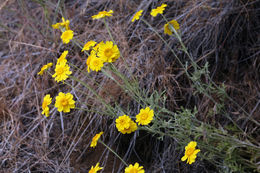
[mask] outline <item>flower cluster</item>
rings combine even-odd
[[[107,41],[104,43],[103,41],[97,44],[97,42],[91,40],[85,44],[82,50],[83,51],[87,51],[91,50],[90,54],[87,59],[86,63],[88,67],[87,69],[89,73],[90,71],[90,70],[99,72],[104,65],[104,63],[108,62],[109,63],[115,62],[120,56],[120,52],[117,46],[118,45],[113,44],[113,42],[111,41]]]
[[[129,134],[137,130],[137,126],[135,122],[128,116],[126,115],[122,115],[124,116],[120,116],[115,120],[118,131],[124,134]],[[136,121],[138,124],[139,125],[148,125],[153,119],[154,115],[154,111],[148,107],[144,108],[146,109],[141,109],[139,113],[139,114],[136,115]]]
[[[137,130],[137,126],[135,122],[132,120],[131,119],[129,116],[125,115],[121,116],[120,116],[116,119],[115,123],[116,121],[116,126],[119,132],[124,133],[122,134],[127,134],[125,133],[129,134]]]
[[[67,65],[67,61],[66,57],[68,53],[67,49],[66,52],[65,50],[59,58],[58,57],[57,63],[55,69],[55,73],[51,76],[56,79],[54,80],[58,82],[66,80],[72,73],[70,70],[70,68],[68,64]]]
[[[61,23],[57,23],[51,26],[55,29],[60,29],[62,32],[61,38],[64,44],[68,44],[70,41],[71,40],[73,39],[74,33],[71,29],[70,31],[69,23],[70,24],[69,20],[65,20],[62,16],[62,21]]]

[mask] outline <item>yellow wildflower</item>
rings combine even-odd
[[[43,109],[42,113],[44,116],[44,113],[47,118],[49,115],[49,109],[48,105],[51,104],[52,100],[52,97],[51,99],[50,94],[49,94],[45,95],[45,96],[42,103],[42,111]]]
[[[89,171],[89,173],[98,173],[96,172],[103,169],[103,167],[99,167],[99,163],[97,163],[94,168],[93,165]]]
[[[130,164],[129,166],[125,168],[125,173],[145,173],[145,169],[144,171],[143,166],[139,166],[139,164],[137,163],[133,164],[135,165]]]
[[[56,64],[55,73],[55,74],[51,76],[56,79],[54,80],[58,82],[66,80],[72,72],[70,71],[70,67],[65,63],[64,62],[62,63]]]
[[[89,63],[89,67],[92,71],[96,71],[97,72],[101,70],[101,69],[104,65],[104,61],[100,58],[99,58],[94,54],[93,53],[91,57],[91,54],[89,58],[88,57],[89,61],[88,63],[88,59],[87,61],[87,65]]]
[[[93,49],[96,54],[99,50],[99,47],[105,43],[102,41],[99,43],[94,47],[93,48]]]
[[[129,134],[137,130],[138,127],[137,126],[135,122],[131,120],[130,122],[130,126],[127,128],[125,128],[119,132],[122,132],[120,133],[127,134],[125,133]]]
[[[66,113],[66,112],[70,112],[70,108],[71,109],[75,108],[75,101],[73,99],[73,95],[70,93],[64,94],[66,93],[59,92],[58,96],[56,96],[56,99],[55,106],[58,110],[59,112],[63,112],[62,111]]]
[[[139,114],[136,115],[136,121],[138,124],[138,125],[142,124],[140,125],[148,125],[153,119],[154,115],[154,111],[148,107],[144,108],[146,109],[141,109]]]
[[[155,17],[159,14],[163,14],[163,13],[165,9],[166,6],[167,8],[167,4],[164,4],[163,2],[163,4],[155,9],[152,9],[151,13],[150,14],[154,17]]]
[[[66,63],[67,61],[66,57],[68,53],[68,52],[69,51],[65,50],[58,59],[57,61],[57,65],[58,64]]]
[[[129,134],[137,130],[137,126],[135,122],[131,120],[131,118],[129,116],[125,115],[121,116],[120,116],[116,119],[115,123],[116,121],[116,126],[119,132],[123,133],[123,134],[127,133]]]
[[[164,27],[164,33],[170,35],[172,35],[172,29],[170,27],[171,24],[177,32],[180,28],[179,23],[175,20],[171,20],[171,21],[165,24]]]
[[[61,23],[57,23],[51,26],[55,29],[60,29],[60,27],[64,27],[63,28],[65,27],[66,30],[70,30],[69,25],[70,24],[69,20],[64,21],[66,20],[62,17],[62,22]]]
[[[83,52],[84,51],[88,51],[90,48],[95,46],[97,42],[90,40],[92,41],[87,42],[84,46],[81,51]]]
[[[98,15],[93,15],[92,17],[93,21],[94,19],[98,19],[103,18],[107,16],[112,16],[113,12],[113,10],[108,11],[110,12],[104,11],[102,11],[97,14]]]
[[[93,137],[90,147],[95,148],[100,137],[103,133],[104,132],[101,132],[97,134]]]
[[[141,11],[136,12],[131,21],[132,22],[136,21],[134,20],[139,20],[139,19],[142,14],[143,10],[139,10]]]
[[[43,72],[49,68],[53,65],[53,63],[49,63],[45,65],[41,68],[40,72],[38,72],[38,75],[43,75]]]
[[[192,164],[194,161],[195,163],[196,156],[197,158],[197,153],[201,151],[199,149],[195,149],[197,145],[197,142],[193,141],[191,141],[185,148],[185,155],[180,159],[183,161],[185,161],[187,158],[187,163]]]
[[[62,33],[61,38],[63,42],[63,43],[68,44],[73,37],[74,34],[72,30],[67,30]]]
[[[106,43],[100,44],[98,52],[98,56],[103,59],[104,62],[113,62],[120,57],[120,52],[116,44],[115,46],[112,41],[107,41]]]

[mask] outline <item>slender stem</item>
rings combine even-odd
[[[100,142],[102,144],[110,151],[119,159],[123,162],[125,166],[129,166],[128,165],[118,154],[107,145],[102,141],[100,140],[97,142]]]

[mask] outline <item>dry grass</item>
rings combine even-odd
[[[102,10],[114,9],[115,14],[109,21],[113,35],[119,47],[121,53],[131,70],[127,71],[122,59],[117,61],[116,66],[126,76],[135,76],[139,79],[141,88],[150,94],[155,90],[161,92],[166,90],[167,101],[165,106],[172,111],[179,110],[181,106],[188,108],[197,107],[199,112],[197,118],[216,127],[226,127],[231,123],[222,115],[214,112],[217,107],[208,98],[202,95],[193,95],[193,89],[183,70],[162,41],[142,22],[138,21],[134,24],[130,22],[133,12],[143,8],[145,12],[144,18],[162,33],[164,22],[159,16],[153,19],[149,15],[150,10],[160,4],[156,1],[149,0],[137,1],[109,1],[83,0],[60,2],[58,11],[56,16],[57,1],[44,1],[6,0],[0,7],[0,140],[0,170],[4,172],[86,172],[98,161],[105,165],[107,172],[121,172],[124,167],[122,163],[117,159],[105,148],[100,145],[95,151],[89,148],[90,140],[97,131],[102,130],[106,132],[104,136],[105,142],[131,163],[138,162],[144,166],[148,172],[216,172],[218,168],[213,164],[201,159],[197,160],[193,166],[187,166],[179,161],[183,153],[178,146],[178,141],[166,137],[162,142],[152,135],[145,132],[138,132],[127,137],[119,134],[110,118],[99,115],[96,111],[102,112],[104,108],[92,92],[88,90],[81,85],[70,80],[68,81],[78,90],[56,83],[48,76],[38,77],[37,73],[42,65],[48,62],[54,62],[63,50],[68,49],[70,62],[86,71],[85,61],[87,57],[81,53],[79,48],[71,44],[64,46],[60,41],[58,32],[52,30],[50,25],[60,20],[62,14],[71,21],[71,27],[76,33],[76,38],[84,42],[93,39],[99,41],[108,40],[108,35],[102,22],[91,20],[91,16]],[[210,65],[211,78],[218,84],[225,83],[228,95],[241,106],[228,101],[225,105],[228,113],[244,132],[241,138],[245,139],[249,136],[254,137],[255,145],[259,146],[259,127],[248,119],[253,119],[259,122],[260,106],[260,64],[259,16],[259,1],[254,0],[248,1],[225,1],[199,0],[193,1],[180,0],[167,2],[166,17],[177,19],[181,25],[181,35],[195,61],[201,65],[208,61]],[[74,69],[74,75],[89,83],[106,102],[112,105],[116,103],[123,109],[132,110],[128,113],[136,114],[141,107],[118,86],[100,73],[93,73],[86,75]],[[77,100],[86,105],[76,105],[86,110],[75,110],[61,117],[54,107],[51,111],[52,116],[45,118],[41,113],[41,101],[46,92],[56,96],[60,90],[73,93]],[[164,36],[184,63],[187,58],[182,52],[177,41],[171,37]],[[244,114],[241,108],[245,109],[251,116]]]

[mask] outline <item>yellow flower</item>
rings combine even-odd
[[[136,121],[138,124],[138,125],[142,124],[140,125],[147,125],[153,120],[154,112],[153,110],[148,107],[144,108],[146,109],[141,109],[139,114],[136,115]]]
[[[138,163],[135,163],[134,166],[131,164],[127,167],[125,169],[125,173],[145,173],[145,169],[144,171],[143,166],[140,166],[140,168]]]
[[[72,30],[67,30],[62,33],[61,38],[63,42],[63,43],[68,44],[73,37],[74,34]]]
[[[99,58],[94,54],[93,54],[88,57],[89,61],[88,63],[88,59],[87,61],[87,65],[89,63],[89,67],[92,71],[96,71],[96,72],[100,71],[104,64],[104,61],[100,58]]]
[[[97,163],[94,168],[93,165],[89,171],[89,173],[98,173],[96,172],[103,169],[103,167],[99,167],[99,163]]]
[[[201,151],[199,149],[195,149],[197,144],[197,142],[193,141],[191,141],[185,148],[185,155],[180,159],[183,161],[185,161],[187,158],[187,163],[192,164],[194,161],[195,163],[196,156],[197,158],[197,153]]]
[[[95,148],[100,137],[103,133],[104,132],[101,132],[97,134],[93,137],[90,147]]]
[[[170,26],[170,25],[173,26],[176,31],[178,31],[180,28],[179,23],[175,20],[171,20],[171,21],[165,24],[164,27],[164,32],[165,34],[172,35],[172,30]]]
[[[38,75],[43,75],[43,72],[49,68],[53,65],[53,63],[49,63],[45,65],[41,68],[40,72],[38,72]]]
[[[50,94],[49,94],[45,95],[45,96],[42,103],[42,111],[43,109],[42,113],[44,116],[44,113],[47,118],[49,115],[49,109],[48,105],[51,104],[52,100],[52,97],[51,99]]]
[[[134,20],[139,20],[139,19],[142,14],[143,10],[139,10],[141,11],[136,12],[131,21],[132,22],[136,21]]]
[[[62,22],[61,23],[57,23],[51,26],[55,29],[60,29],[60,27],[64,27],[63,28],[65,27],[66,30],[70,30],[69,25],[70,21],[69,23],[69,20],[64,21],[66,20],[62,17]]]
[[[54,80],[58,82],[66,80],[72,72],[70,71],[70,67],[65,63],[64,62],[62,63],[56,64],[55,73],[55,74],[51,76],[56,79]]]
[[[97,53],[98,51],[100,46],[104,44],[104,42],[102,41],[99,43],[94,47],[93,48],[94,52]]]
[[[116,121],[116,126],[119,132],[123,133],[123,134],[127,133],[129,134],[137,130],[137,126],[135,122],[131,120],[131,118],[129,116],[125,115],[121,116],[120,116],[116,119],[115,123]]]
[[[166,6],[167,8],[167,4],[164,4],[163,2],[163,4],[155,9],[152,9],[151,13],[150,14],[154,17],[155,17],[159,14],[163,14],[163,12],[165,9]]]
[[[91,47],[95,46],[97,42],[90,40],[92,41],[87,42],[84,46],[82,50],[82,53],[84,51],[88,51]]]
[[[118,45],[113,45],[113,42],[111,41],[107,41],[106,43],[100,44],[98,52],[98,56],[103,59],[104,62],[113,62],[120,57],[120,52],[117,46]]]
[[[98,19],[103,18],[107,16],[112,16],[113,12],[113,10],[108,11],[110,12],[104,11],[102,11],[97,14],[98,15],[93,15],[92,17],[93,21],[94,19]]]
[[[66,93],[59,92],[58,96],[56,96],[56,98],[55,107],[59,109],[58,110],[59,112],[63,112],[62,111],[66,113],[66,112],[70,112],[70,108],[71,109],[75,108],[75,101],[73,99],[73,95],[70,93],[64,94]]]
[[[68,53],[67,49],[66,51],[63,52],[59,58],[58,57],[57,64],[59,64],[66,63],[67,61],[66,57]]]
[[[135,122],[131,120],[130,122],[130,126],[127,128],[125,128],[119,132],[122,132],[120,133],[127,134],[125,133],[129,134],[137,130],[137,126]]]

